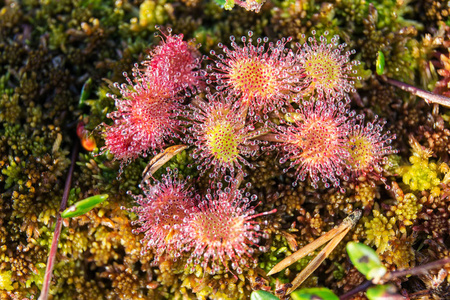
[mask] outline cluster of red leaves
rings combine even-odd
[[[256,195],[249,198],[245,196],[244,191],[235,187],[235,183],[229,183],[234,188],[217,189],[204,197],[197,195],[187,187],[185,182],[173,179],[177,175],[169,173],[169,175],[164,175],[161,182],[157,182],[155,185],[143,188],[144,195],[134,195],[135,200],[140,205],[129,209],[139,217],[133,224],[141,226],[134,233],[144,233],[144,237],[141,241],[144,245],[144,252],[150,249],[154,250],[156,263],[164,253],[176,259],[186,252],[191,253],[186,266],[201,265],[204,270],[212,274],[219,272],[223,265],[227,270],[233,269],[236,273],[241,274],[243,265],[247,266],[253,262],[252,255],[261,237],[265,236],[258,222],[252,219],[274,212],[256,214],[250,203],[256,200]]]
[[[373,175],[382,180],[381,169],[387,155],[395,152],[389,144],[394,137],[382,132],[384,123],[377,120],[364,124],[364,117],[349,109],[350,93],[355,91],[353,84],[356,62],[350,60],[351,51],[344,52],[345,44],[338,44],[338,37],[321,36],[318,42],[314,35],[303,44],[296,43],[297,51],[290,49],[291,37],[273,43],[259,37],[254,45],[251,31],[247,37],[241,37],[241,46],[231,36],[231,48],[219,43],[224,54],[211,53],[212,57],[203,61],[212,61],[203,72],[197,50],[180,35],[164,35],[165,39],[150,53],[149,60],[134,68],[133,80],[126,76],[127,84],[115,85],[122,97],[112,96],[118,110],[108,114],[115,124],[104,126],[105,148],[124,163],[139,156],[161,149],[169,143],[184,143],[195,149],[191,153],[202,176],[208,169],[210,178],[235,180],[236,175],[243,172],[243,165],[255,168],[246,158],[256,155],[262,151],[278,151],[281,164],[287,164],[285,170],[296,169],[297,181],[309,180],[313,188],[334,186],[339,188],[341,180],[355,180],[360,176]],[[138,215],[140,227],[137,232],[145,233],[145,249],[155,249],[157,257],[166,252],[178,257],[185,251],[192,253],[188,263],[199,264],[215,274],[223,264],[229,271],[227,260],[239,274],[242,263],[246,264],[253,251],[252,245],[257,244],[262,234],[259,226],[251,220],[257,216],[250,206],[251,201],[236,187],[210,193],[205,197],[193,196],[182,183],[165,176],[162,182],[144,190],[144,195],[135,197],[140,206],[131,210]]]
[[[124,74],[128,84],[114,84],[114,88],[120,92],[120,98],[113,94],[108,94],[115,102],[117,110],[107,115],[114,121],[113,125],[103,125],[105,142],[104,151],[108,150],[117,159],[127,163],[141,155],[146,155],[162,149],[174,140],[180,138],[180,128],[181,122],[177,119],[183,107],[181,103],[186,95],[195,90],[201,85],[201,81],[199,53],[194,46],[183,40],[183,35],[170,35],[165,35],[162,43],[151,52],[147,61],[142,62],[142,68],[136,64],[133,70],[133,80]]]
[[[332,37],[329,43],[326,35],[320,37],[318,42],[314,35],[303,44],[297,43],[295,52],[288,47],[292,39],[283,39],[273,43],[259,37],[254,45],[251,31],[247,37],[241,37],[242,45],[238,45],[235,38],[231,36],[231,48],[219,43],[224,53],[218,55],[212,50],[213,63],[207,66],[208,74],[201,69],[198,52],[191,42],[183,41],[183,35],[167,35],[161,44],[152,51],[148,60],[142,63],[143,71],[136,66],[133,73],[134,81],[127,77],[128,84],[116,85],[122,97],[113,96],[118,110],[108,115],[114,122],[112,126],[105,125],[105,149],[114,154],[115,158],[127,162],[137,157],[162,148],[169,143],[182,142],[194,147],[193,158],[198,160],[198,168],[204,172],[212,167],[211,177],[221,177],[227,173],[233,176],[245,165],[252,167],[245,158],[256,154],[262,141],[274,142],[274,146],[265,148],[280,151],[281,162],[289,162],[289,168],[296,169],[298,181],[309,178],[313,187],[317,188],[321,180],[326,188],[331,185],[338,187],[342,178],[346,180],[371,173],[379,174],[386,155],[394,152],[388,144],[394,138],[382,132],[383,123],[377,121],[363,125],[361,118],[349,109],[349,93],[355,91],[353,84],[353,67],[359,63],[350,60],[351,51],[344,52],[345,44],[338,44],[338,36]],[[188,104],[180,104],[206,85],[207,99],[198,96]]]
[[[442,47],[441,51],[436,51],[435,55],[439,57],[439,61],[433,62],[436,66],[437,72],[441,77],[436,83],[434,93],[443,95],[450,98],[450,26],[442,25],[445,32],[446,37],[442,42]]]
[[[241,37],[242,45],[238,45],[234,37],[231,37],[231,48],[219,43],[224,54],[211,53],[214,57],[214,63],[208,66],[211,79],[220,95],[230,101],[233,107],[238,107],[248,117],[242,127],[251,122],[255,122],[255,131],[246,134],[248,140],[252,140],[254,147],[260,146],[255,141],[275,142],[275,147],[266,147],[280,151],[281,163],[290,162],[288,167],[296,170],[298,180],[302,181],[308,178],[315,189],[321,180],[325,187],[333,186],[338,187],[341,179],[347,180],[371,174],[381,179],[381,165],[387,160],[386,155],[396,152],[389,145],[394,137],[382,132],[383,123],[376,120],[364,125],[362,116],[358,116],[349,109],[349,94],[355,91],[353,79],[356,72],[354,68],[359,62],[349,60],[354,51],[344,51],[346,44],[339,44],[337,36],[332,37],[329,42],[326,34],[318,39],[313,35],[303,44],[296,43],[297,51],[293,51],[288,45],[292,39],[282,39],[273,44],[266,39],[257,38],[254,46],[251,31],[248,37]]]
[[[447,97],[450,97],[450,54],[444,55],[445,54],[440,54],[440,61],[442,65],[440,69],[437,70],[437,73],[442,77],[436,84],[435,88],[433,92],[439,94],[443,95]]]

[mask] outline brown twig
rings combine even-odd
[[[404,276],[410,275],[415,276],[427,273],[431,269],[441,268],[447,264],[450,264],[450,256],[424,265],[422,265],[413,268],[404,270],[389,272],[385,276],[381,278],[381,282],[377,282],[377,284],[383,284],[393,279]],[[340,300],[345,300],[349,299],[354,295],[365,290],[374,284],[373,280],[367,280],[362,284],[358,286],[352,290],[339,297]]]
[[[49,291],[50,284],[52,276],[52,272],[55,260],[56,253],[62,225],[62,219],[61,214],[66,208],[70,189],[75,162],[78,154],[79,146],[79,142],[77,141],[74,147],[71,159],[71,165],[66,180],[63,195],[60,206],[60,208],[57,214],[57,218],[53,237],[48,259],[44,278],[44,282],[42,287],[40,296],[37,300],[47,300]]]
[[[341,300],[345,300],[349,299],[356,294],[360,292],[364,291],[368,288],[373,285],[372,281],[369,280],[365,281],[365,282],[353,289],[343,295],[338,298]]]
[[[450,263],[450,257],[447,257],[442,259],[428,263],[428,264],[418,266],[411,269],[402,270],[398,271],[393,271],[385,275],[382,279],[384,281],[388,281],[393,279],[396,278],[404,276],[411,275],[415,276],[424,274],[428,272],[429,270],[434,269],[441,268],[445,265]]]
[[[428,103],[435,103],[448,107],[450,107],[450,98],[440,95],[429,92],[413,86],[397,80],[391,79],[385,76],[381,76],[380,78],[384,81],[405,91],[422,98]]]

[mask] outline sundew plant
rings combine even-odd
[[[106,143],[103,150],[114,154],[114,158],[125,164],[138,155],[162,149],[164,145],[182,142],[194,149],[192,157],[200,160],[196,169],[213,168],[209,176],[219,179],[227,175],[234,177],[243,165],[250,165],[244,157],[254,157],[261,154],[259,145],[271,143],[267,151],[278,151],[282,163],[289,162],[289,166],[295,169],[296,182],[308,180],[315,189],[321,181],[326,188],[332,185],[339,188],[340,178],[348,178],[353,172],[372,171],[381,158],[395,152],[389,145],[393,137],[381,137],[382,123],[370,124],[363,130],[359,130],[362,117],[349,109],[349,93],[355,91],[353,84],[357,77],[354,68],[360,62],[350,60],[351,51],[344,51],[345,44],[339,44],[337,35],[327,42],[327,32],[317,41],[314,33],[304,44],[297,43],[293,50],[287,47],[292,38],[269,43],[267,39],[258,38],[253,45],[253,33],[249,32],[248,37],[241,37],[242,45],[238,45],[235,38],[231,37],[231,48],[219,43],[224,53],[220,54],[211,51],[212,57],[203,59],[214,63],[207,65],[206,71],[200,70],[200,58],[195,58],[197,50],[189,46],[189,42],[179,42],[183,35],[173,37],[170,33],[142,65],[134,67],[133,80],[127,77],[128,85],[119,86],[121,98],[110,94],[118,109],[107,116],[114,120],[114,125],[105,125],[103,130]],[[365,131],[368,138],[360,137],[357,144],[354,140]],[[120,149],[115,143],[126,142]],[[180,53],[176,52],[174,47],[180,47]],[[127,104],[127,109],[123,108],[122,102]],[[362,165],[354,160],[365,161]],[[385,148],[385,152],[376,151]],[[353,150],[358,147],[366,148]]]
[[[196,272],[196,266],[201,266],[203,276],[231,273],[237,281],[243,270],[257,267],[259,255],[267,250],[265,245],[270,237],[266,219],[278,209],[256,213],[255,209],[261,204],[257,196],[239,187],[259,165],[250,162],[260,156],[278,157],[284,173],[291,172],[293,176],[292,186],[303,185],[316,189],[337,188],[341,194],[347,192],[344,183],[358,182],[361,175],[385,181],[382,168],[389,155],[396,152],[390,144],[395,137],[383,129],[383,123],[377,120],[364,124],[364,115],[359,115],[350,108],[350,93],[355,92],[356,68],[360,63],[350,58],[355,52],[345,50],[346,44],[338,44],[339,36],[329,38],[327,31],[317,40],[315,32],[302,44],[293,42],[291,37],[274,42],[259,37],[255,40],[252,32],[238,40],[231,36],[231,47],[219,43],[222,53],[210,52],[211,56],[200,58],[191,41],[182,41],[182,35],[173,35],[169,29],[168,34],[162,33],[163,40],[140,65],[134,66],[132,78],[126,77],[128,84],[117,85],[121,95],[108,94],[116,103],[117,110],[107,116],[115,121],[112,125],[104,125],[102,131],[106,142],[103,151],[111,154],[124,166],[139,155],[161,152],[166,145],[184,144],[193,161],[190,165],[198,174],[195,179],[171,171],[160,181],[152,182],[151,175],[146,177],[143,188],[144,196],[134,196],[138,206],[130,209],[138,217],[136,233],[143,233],[143,250],[155,253],[154,264],[161,263],[162,259],[175,262],[181,260],[189,272]],[[189,184],[193,186],[207,185],[207,193],[203,196],[200,191],[186,192]],[[126,142],[119,148],[115,145]]]
[[[0,299],[252,299],[251,295],[294,299],[308,288],[344,299],[371,298],[370,285],[392,284],[382,291],[412,299],[450,299],[450,252],[450,2],[437,0],[411,1],[371,0],[320,1],[316,0],[211,0],[28,1],[0,0]],[[367,279],[344,248],[352,242],[364,244],[379,260],[376,267],[386,272]],[[319,293],[310,296],[327,298]]]

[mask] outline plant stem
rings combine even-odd
[[[443,267],[447,264],[450,264],[450,257],[448,257],[423,265],[419,266],[409,269],[398,271],[394,271],[387,274],[382,278],[383,283],[399,277],[410,275],[415,276],[427,273],[429,270]],[[360,292],[364,291],[369,287],[374,284],[372,280],[367,280],[362,284],[350,291],[339,297],[340,300],[345,300],[350,299],[354,295]]]
[[[70,189],[75,162],[78,154],[79,146],[79,142],[77,141],[74,147],[71,160],[71,165],[66,180],[63,195],[60,206],[60,208],[57,214],[57,218],[53,237],[48,259],[44,278],[44,282],[42,287],[40,296],[37,300],[47,300],[48,298],[49,289],[52,276],[52,272],[55,260],[56,253],[62,225],[62,221],[61,212],[65,210],[67,205],[68,197]]]
[[[367,280],[365,282],[353,289],[343,295],[338,298],[341,300],[345,300],[349,299],[354,295],[360,292],[364,291],[373,284],[372,281]]]
[[[400,81],[395,80],[389,78],[385,76],[380,77],[386,82],[401,89],[419,97],[423,98],[427,103],[431,103],[430,102],[439,104],[448,107],[450,107],[450,98],[440,95],[435,94],[418,88]]]
[[[446,264],[450,264],[450,257],[446,257],[446,258],[441,259],[427,264],[418,266],[411,269],[402,270],[398,271],[394,271],[389,273],[383,278],[382,279],[386,281],[396,278],[409,275],[415,276],[427,273],[430,270],[444,267]]]

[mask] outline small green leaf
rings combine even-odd
[[[226,0],[215,0],[216,3],[222,6],[224,6],[226,4]]]
[[[81,108],[84,106],[84,103],[88,98],[89,97],[92,83],[92,79],[90,77],[84,84],[82,88],[80,97],[78,107]]]
[[[339,300],[339,297],[336,295],[330,290],[326,288],[307,288],[303,289],[297,290],[292,293],[291,294],[292,299],[295,300],[322,300],[320,299],[327,300]]]
[[[378,279],[385,275],[386,269],[381,262],[376,252],[371,248],[365,244],[353,242],[349,242],[346,247],[349,257],[353,264],[357,269],[360,272],[365,275],[368,280]]]
[[[224,9],[227,10],[231,10],[235,5],[235,1],[233,0],[226,0],[226,3],[224,5]]]
[[[63,212],[61,213],[61,217],[64,218],[70,218],[79,216],[84,214],[88,212],[92,209],[97,205],[101,203],[107,199],[109,195],[107,194],[100,194],[102,195],[97,195],[90,197],[87,198],[77,202],[73,205],[68,208]]]
[[[378,285],[368,289],[366,292],[366,295],[369,300],[404,300],[405,298],[399,294],[396,293],[396,288],[392,285]]]
[[[283,247],[282,247],[275,251],[274,255],[278,255],[282,253],[284,253],[289,249],[285,246]]]
[[[379,75],[383,75],[385,66],[385,58],[383,52],[379,51],[378,51],[376,63],[376,73]]]
[[[251,300],[279,300],[279,298],[268,292],[260,290],[256,290],[258,291],[253,291],[251,294]]]

